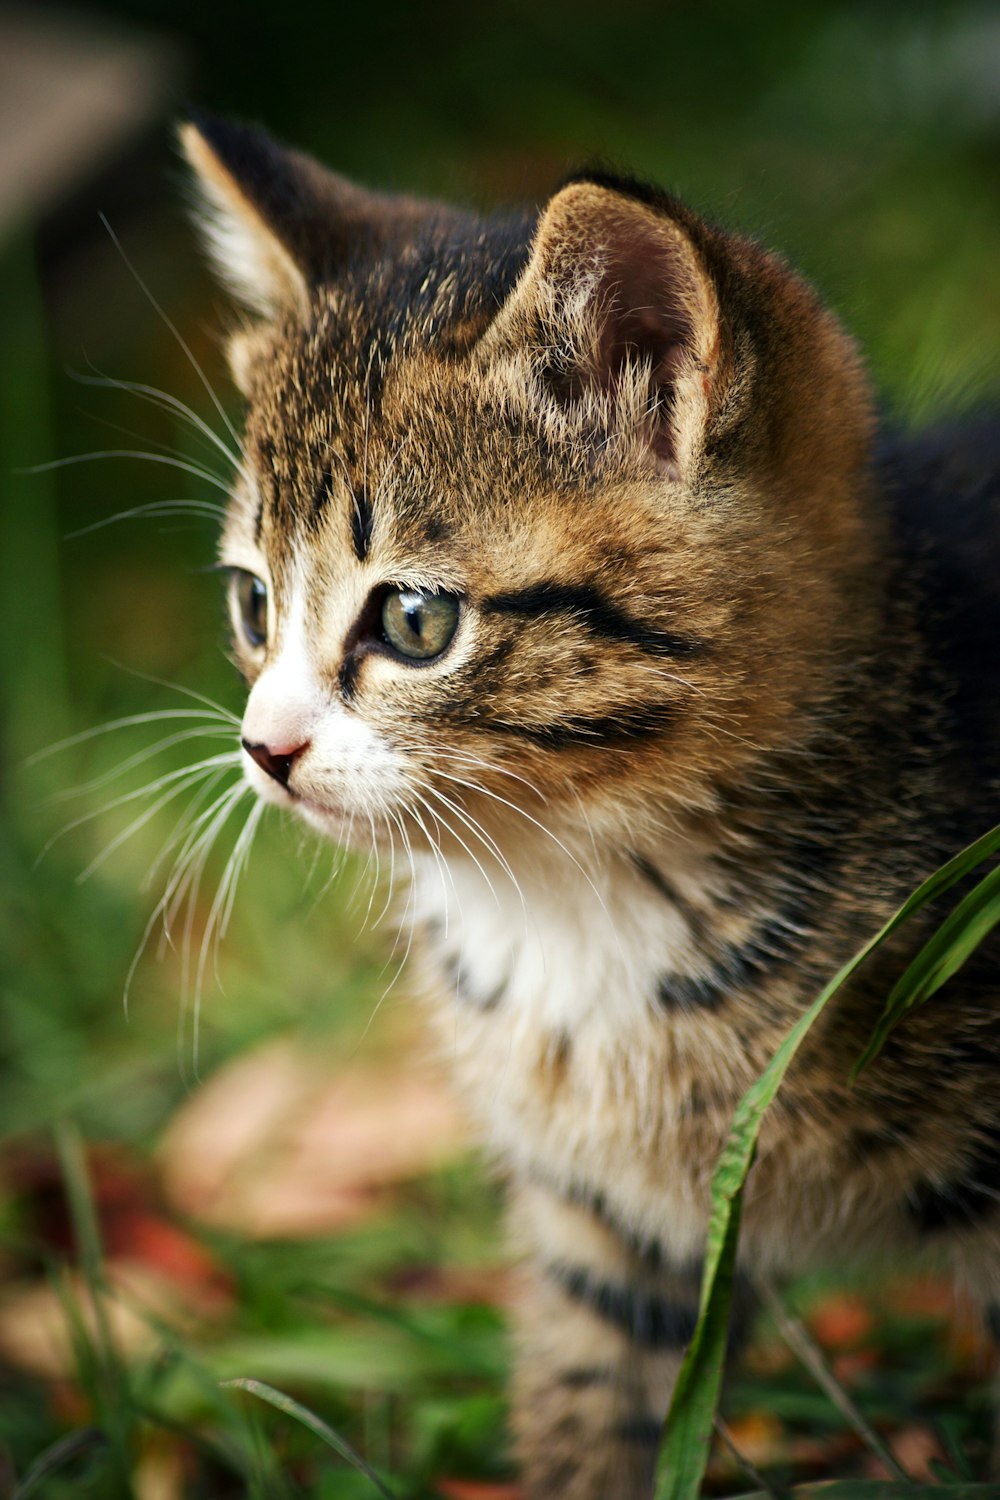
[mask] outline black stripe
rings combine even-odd
[[[434,919],[425,924],[426,939],[436,951],[436,959],[447,980],[452,986],[458,999],[477,1009],[485,1011],[495,1008],[503,997],[509,982],[509,975],[492,991],[485,995],[477,991],[471,982],[467,968],[459,958],[445,948],[445,934],[442,924]]]
[[[646,1270],[653,1273],[665,1271],[674,1276],[685,1276],[690,1278],[693,1301],[698,1301],[701,1276],[701,1263],[694,1263],[689,1267],[677,1266],[659,1241],[625,1227],[609,1205],[603,1194],[577,1182],[566,1187],[558,1186],[537,1173],[533,1179],[553,1194],[565,1197],[567,1202],[588,1212],[615,1233],[622,1243],[639,1259]]]
[[[557,1262],[547,1267],[548,1274],[553,1277],[572,1300],[585,1304],[601,1317],[624,1331],[638,1347],[648,1349],[683,1349],[691,1341],[697,1321],[697,1303],[677,1303],[651,1292],[599,1279],[583,1268]]]
[[[705,654],[707,644],[698,638],[660,629],[632,617],[596,586],[587,584],[565,584],[546,579],[520,590],[488,596],[482,603],[482,611],[520,615],[535,618],[553,614],[570,614],[596,636],[627,643],[652,656],[689,657]]]
[[[965,1161],[964,1169],[953,1178],[942,1183],[926,1181],[917,1185],[909,1204],[911,1217],[922,1232],[929,1233],[975,1227],[985,1219],[1000,1214],[1000,1128],[994,1125],[986,1128]]]
[[[321,475],[314,491],[310,518],[310,522],[314,527],[322,516],[331,499],[334,486],[333,476],[330,470],[324,470]]]
[[[362,486],[351,494],[351,532],[354,551],[358,561],[364,561],[369,553],[372,534],[373,518],[370,499],[366,487]]]
[[[521,738],[549,749],[616,746],[657,737],[671,727],[673,720],[672,710],[664,703],[639,708],[623,709],[619,714],[596,716],[572,715],[547,723],[536,723],[478,718],[474,721],[477,727],[495,730]]]
[[[664,1426],[663,1422],[651,1417],[636,1416],[622,1421],[612,1429],[611,1436],[620,1441],[637,1446],[658,1447],[663,1434]]]
[[[479,1010],[488,1011],[495,1009],[502,999],[507,987],[508,980],[504,979],[492,990],[484,995],[476,990],[471,983],[467,968],[457,959],[449,957],[444,960],[444,964],[453,985],[456,995],[465,1003]]]
[[[620,1380],[620,1371],[615,1368],[604,1366],[576,1366],[561,1370],[556,1379],[558,1385],[567,1389],[580,1390],[595,1386],[604,1385],[617,1386]]]
[[[668,880],[661,871],[642,855],[633,851],[628,855],[637,870],[657,893],[663,897],[683,917],[696,941],[703,940],[705,936],[705,925],[702,917]]]
[[[355,698],[359,666],[358,656],[351,651],[345,658],[341,666],[339,674],[339,683],[341,694],[347,703]]]
[[[744,945],[728,945],[706,975],[669,973],[661,977],[657,990],[657,1002],[668,1011],[716,1011],[735,993],[744,992],[790,961],[808,941],[809,932],[798,931],[789,925],[787,915],[764,918]]]

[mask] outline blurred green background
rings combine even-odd
[[[308,1056],[335,1078],[361,1067],[373,1112],[406,1133],[393,1080],[413,1069],[415,1022],[390,954],[349,869],[331,879],[331,857],[265,819],[217,965],[209,963],[194,1048],[193,985],[154,932],[122,994],[162,884],[143,885],[183,802],[135,828],[82,883],[79,876],[156,797],[122,799],[224,741],[185,741],[74,797],[186,721],[139,724],[36,758],[40,749],[122,717],[192,707],[186,688],[240,712],[241,688],[224,654],[212,518],[113,516],[177,498],[218,501],[213,485],[159,463],[119,458],[25,471],[108,448],[145,450],[224,467],[171,406],[84,382],[99,375],[161,389],[220,425],[199,375],[166,321],[172,320],[235,417],[217,340],[224,300],[204,275],[185,215],[185,190],[170,131],[186,100],[257,122],[367,183],[483,204],[541,199],[568,169],[598,155],[668,185],[710,216],[756,235],[805,270],[863,343],[888,410],[908,421],[995,398],[1000,377],[1000,13],[992,3],[567,3],[206,6],[193,0],[123,0],[89,8],[0,10],[0,119],[12,164],[0,183],[0,393],[3,770],[0,1054],[0,1494],[50,1445],[75,1432],[80,1444],[41,1486],[45,1493],[131,1495],[354,1494],[351,1473],[288,1422],[259,1422],[249,1398],[216,1392],[219,1374],[257,1375],[297,1391],[393,1474],[400,1494],[484,1495],[507,1474],[501,1436],[505,1278],[494,1193],[446,1120],[428,1127],[426,1160],[394,1161],[335,1188],[358,1200],[307,1225],[301,1207],[261,1218],[259,1205],[299,1171],[302,1200],[330,1194],[337,1144],[320,1129],[245,1201],[190,1183],[182,1159],[211,1154],[236,1118],[266,1118],[267,1078]],[[903,1390],[876,1372],[870,1399],[905,1412],[961,1391],[937,1447],[982,1443],[975,1354],[927,1331],[925,1304],[890,1325],[907,1371]],[[124,1358],[80,1312],[87,1294],[68,1272],[90,1245],[90,1275],[101,1277],[86,1204],[95,1204],[109,1258],[154,1270],[171,1288],[156,1338]],[[779,1372],[769,1406],[814,1435],[830,1424]],[[38,1351],[45,1316],[82,1320],[72,1352]],[[252,1175],[268,1144],[250,1132],[218,1168]],[[200,932],[238,822],[234,820],[194,907]],[[215,1114],[189,1115],[207,1080],[237,1079]],[[769,1461],[797,1472],[781,1423]],[[837,1468],[832,1438],[813,1469]],[[322,1092],[294,1074],[291,1096]],[[179,1333],[178,1306],[196,1315]]]

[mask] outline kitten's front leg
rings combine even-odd
[[[650,1500],[661,1426],[684,1351],[696,1323],[699,1286],[697,1270],[679,1273],[663,1268],[660,1255],[641,1253],[626,1243],[596,1212],[538,1186],[518,1189],[514,1203],[515,1226],[532,1251],[527,1286],[517,1315],[518,1353],[514,1384],[514,1429],[528,1500]]]

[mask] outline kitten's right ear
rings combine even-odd
[[[412,225],[427,210],[415,201],[369,193],[330,171],[308,156],[286,149],[264,133],[244,125],[197,112],[179,127],[180,146],[194,173],[200,198],[200,222],[209,253],[220,278],[246,307],[270,320],[287,311],[304,311],[312,285],[333,279],[346,260],[366,248],[375,249],[390,235]]]

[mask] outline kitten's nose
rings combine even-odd
[[[303,751],[308,748],[308,742],[293,746],[272,747],[262,743],[252,743],[243,737],[242,742],[243,747],[252,758],[263,770],[286,789],[294,762]]]

